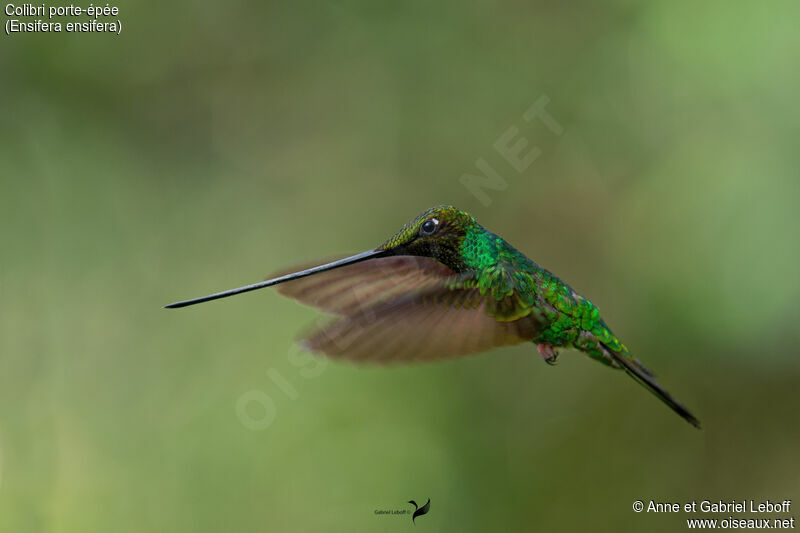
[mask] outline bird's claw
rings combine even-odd
[[[538,344],[537,348],[544,361],[548,364],[552,366],[557,364],[558,353],[554,350],[552,346],[548,344]]]

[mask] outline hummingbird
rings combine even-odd
[[[302,348],[334,358],[376,363],[426,361],[483,352],[493,348],[531,342],[547,364],[556,364],[559,349],[574,348],[608,367],[623,370],[696,428],[701,427],[697,418],[655,381],[654,374],[630,353],[601,317],[597,307],[552,273],[538,265],[499,236],[485,229],[469,213],[447,205],[430,208],[409,222],[379,247],[325,263],[301,265],[279,273],[261,282],[189,300],[168,304],[166,308],[179,308],[276,285],[281,294],[336,316],[300,341]]]

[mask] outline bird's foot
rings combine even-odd
[[[542,357],[547,364],[551,365],[555,365],[557,362],[558,354],[551,345],[547,344],[537,344],[537,348]]]

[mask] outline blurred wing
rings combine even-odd
[[[309,335],[302,343],[306,349],[349,360],[381,363],[403,361],[419,361],[459,356],[485,351],[495,347],[512,345],[531,340],[535,335],[539,325],[534,314],[512,321],[498,321],[487,314],[487,299],[470,283],[460,283],[452,277],[441,279],[437,284],[364,309],[357,313],[337,319]]]
[[[373,259],[280,284],[276,288],[279,293],[303,303],[333,314],[346,315],[358,314],[362,310],[380,303],[389,301],[403,294],[440,285],[442,279],[453,276],[454,272],[434,259],[423,257],[396,256]],[[276,273],[275,277],[315,266],[319,263],[300,265],[290,270]]]

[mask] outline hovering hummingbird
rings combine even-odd
[[[300,341],[306,350],[357,361],[382,362],[424,360],[460,356],[524,342],[534,342],[542,358],[551,365],[556,363],[559,348],[576,348],[601,363],[626,372],[695,427],[701,427],[697,419],[655,381],[653,373],[632,356],[600,316],[596,306],[550,272],[530,260],[502,238],[486,230],[469,214],[448,205],[429,209],[403,226],[399,232],[377,248],[317,266],[303,265],[258,283],[165,306],[178,308],[280,284],[278,292],[339,317]]]

